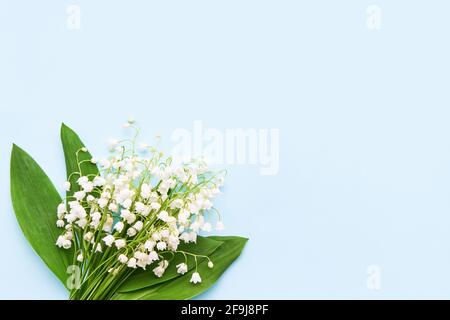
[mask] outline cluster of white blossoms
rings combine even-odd
[[[79,264],[87,263],[101,254],[111,260],[108,272],[116,274],[123,270],[139,268],[145,269],[150,266],[157,277],[162,277],[170,262],[163,257],[165,253],[183,253],[186,262],[176,265],[177,272],[181,274],[188,272],[187,258],[190,254],[195,259],[197,268],[197,256],[188,252],[178,251],[179,243],[195,243],[199,232],[208,232],[213,229],[212,220],[217,230],[223,228],[220,216],[213,206],[213,198],[220,193],[219,189],[223,184],[223,176],[211,173],[203,160],[195,160],[176,165],[155,148],[143,143],[139,145],[139,152],[135,151],[137,133],[132,140],[110,140],[111,156],[106,159],[91,159],[79,161],[79,154],[87,151],[84,147],[76,153],[79,171],[71,174],[68,181],[63,185],[66,191],[75,191],[57,207],[57,220],[56,225],[64,230],[57,240],[56,245],[65,249],[73,248]],[[87,161],[96,164],[101,172],[97,175],[83,174],[81,164]],[[201,283],[201,278],[196,269],[190,281],[194,283]],[[213,268],[213,263],[208,257],[200,256],[208,260],[208,267]],[[138,130],[130,120],[125,126]]]

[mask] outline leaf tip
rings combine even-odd
[[[13,158],[16,153],[20,152],[24,152],[25,151],[16,144],[14,143],[12,144],[11,153],[11,159]]]
[[[63,122],[62,121],[60,129],[61,133],[70,128]]]
[[[60,128],[61,133],[64,133],[69,132],[74,133],[73,129],[71,129],[68,125],[63,122],[61,124],[61,130]]]

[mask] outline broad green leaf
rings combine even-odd
[[[151,266],[145,271],[136,271],[118,290],[118,292],[127,292],[136,290],[155,285],[175,278],[181,276],[177,271],[176,265],[177,265],[186,261],[182,253],[177,253],[170,262],[169,266],[163,276],[159,278],[155,276],[152,270],[155,267]],[[178,248],[178,250],[200,255],[209,256],[222,245],[223,242],[203,237],[198,237],[196,244],[192,243],[188,244],[181,244]],[[188,255],[188,261],[187,263],[189,270],[195,267],[195,259],[191,256]],[[198,258],[198,263],[202,262],[207,258]],[[168,254],[166,256],[169,260],[172,256]]]
[[[48,177],[35,161],[23,150],[14,144],[11,156],[11,194],[12,202],[17,220],[25,236],[35,251],[60,280],[66,285],[67,276],[66,271],[67,267],[71,262],[70,258],[73,254],[72,250],[63,250],[58,248],[55,244],[57,238],[61,233],[61,229],[56,228],[56,212],[58,204],[62,201],[60,196]]]
[[[80,150],[85,146],[77,134],[70,128],[63,123],[61,126],[61,139],[65,158],[67,177],[74,172],[79,172],[81,168],[82,175],[98,175],[99,172],[97,166],[89,161],[85,160],[91,160],[92,156],[88,151],[84,152]],[[80,189],[76,182],[80,175],[73,174],[69,180],[71,184],[71,188],[69,192],[67,192],[67,196],[71,195]],[[78,163],[82,161],[84,162],[79,165],[78,167]],[[76,158],[78,153],[78,159]],[[92,180],[92,177],[89,178]]]
[[[209,289],[240,254],[248,239],[240,237],[228,237],[208,237],[211,239],[224,242],[210,257],[215,266],[211,269],[207,265],[207,260],[203,261],[198,267],[198,271],[202,278],[202,282],[195,285],[189,282],[191,275],[196,270],[192,270],[183,276],[153,286],[138,290],[124,293],[118,293],[112,297],[117,300],[167,300],[171,299],[178,300],[192,298]]]

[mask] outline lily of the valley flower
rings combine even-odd
[[[194,272],[191,277],[190,282],[195,284],[200,283],[202,282],[200,281],[202,281],[199,273],[198,272]]]
[[[108,144],[112,154],[106,159],[95,158],[84,160],[98,166],[100,174],[87,174],[79,163],[79,171],[71,174],[72,185],[69,181],[64,182],[64,190],[74,193],[56,208],[56,226],[61,228],[61,234],[56,240],[56,245],[63,249],[72,249],[77,252],[74,258],[83,270],[107,270],[111,276],[120,276],[122,272],[130,271],[137,268],[145,269],[150,266],[155,276],[162,277],[169,266],[169,258],[175,254],[184,255],[185,261],[176,265],[177,273],[184,274],[188,272],[188,259],[194,259],[197,268],[197,255],[179,250],[180,243],[188,243],[195,245],[199,233],[213,230],[209,217],[216,221],[215,229],[222,229],[223,225],[212,202],[223,183],[223,178],[208,171],[205,161],[195,159],[182,164],[174,163],[155,148],[145,143],[140,145],[145,154],[137,154],[134,146],[136,141],[111,139]],[[194,272],[190,280],[194,284],[202,282],[199,272]],[[125,124],[132,130],[136,128],[134,120]],[[208,267],[213,268],[213,262],[208,258]],[[83,146],[78,152],[88,152]],[[98,264],[91,267],[93,261]]]
[[[164,260],[160,262],[157,267],[153,269],[154,274],[158,277],[162,277],[162,276],[167,268],[169,264],[169,262],[165,260]]]
[[[176,266],[177,268],[177,273],[181,274],[185,274],[188,270],[188,265],[187,267],[186,263],[181,263]]]

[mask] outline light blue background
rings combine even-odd
[[[139,120],[147,137],[158,133],[167,138],[174,128],[191,128],[193,120],[202,120],[206,126],[216,128],[280,128],[280,173],[275,176],[261,176],[255,166],[230,166],[225,191],[218,203],[227,226],[225,234],[249,236],[250,240],[242,256],[202,299],[256,298],[448,298],[450,294],[450,217],[449,34],[449,1],[290,1],[284,0],[172,1],[42,1],[0,0],[0,178],[1,231],[0,236],[0,298],[33,298],[66,299],[66,292],[27,244],[15,220],[9,197],[9,159],[13,141],[29,152],[59,186],[64,179],[64,165],[58,136],[60,123],[64,121],[76,130],[94,153],[105,154],[104,141],[121,133],[120,125],[131,113]],[[366,7],[374,2],[382,9],[382,30],[373,32],[366,28]],[[366,267],[377,264],[382,270],[382,289],[374,292],[366,287]],[[81,6],[81,31],[66,29],[66,7],[69,3]]]

